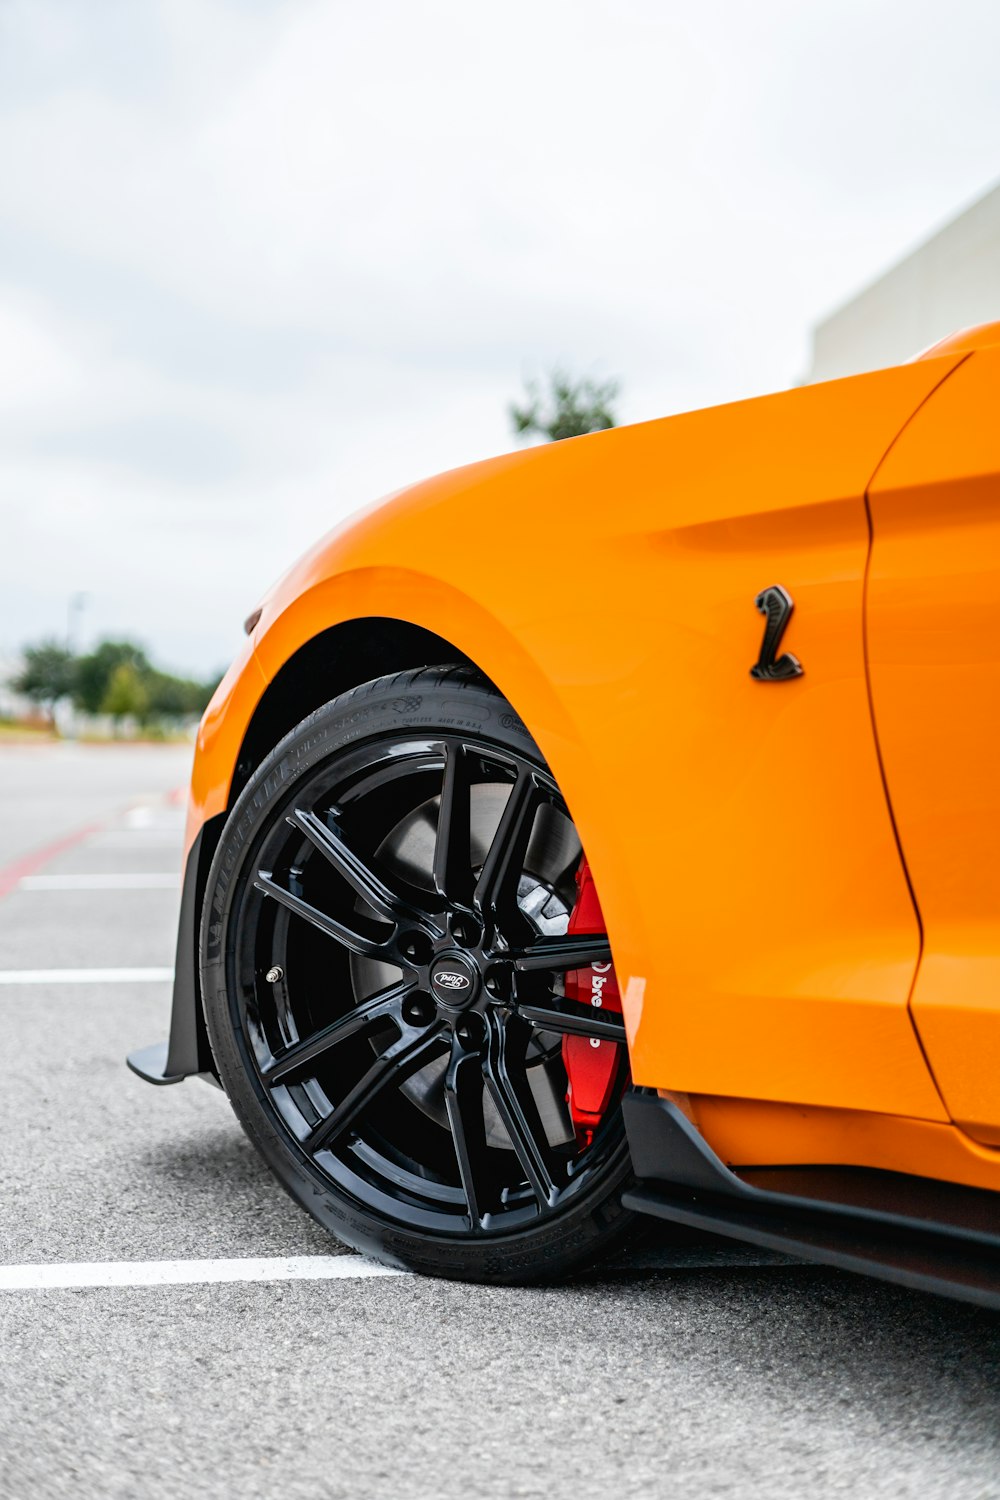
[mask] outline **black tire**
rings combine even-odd
[[[564,803],[536,745],[502,695],[469,668],[433,667],[368,682],[310,714],[261,764],[230,813],[208,878],[201,932],[201,978],[207,1028],[221,1081],[249,1137],[291,1196],[339,1240],[394,1266],[457,1279],[509,1283],[555,1278],[598,1259],[624,1239],[634,1220],[620,1205],[632,1175],[620,1110],[629,1068],[621,1018],[570,1003],[559,975],[611,956],[604,937],[564,932],[582,852]],[[567,1032],[613,1049],[607,1110],[589,1135],[568,1117],[564,1045]]]

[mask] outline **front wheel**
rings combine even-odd
[[[311,715],[272,752],[246,787],[226,824],[208,882],[202,928],[202,987],[208,1031],[221,1080],[245,1129],[290,1194],[341,1241],[394,1265],[455,1278],[509,1283],[557,1276],[604,1253],[632,1224],[619,1199],[631,1172],[620,1107],[629,1069],[620,999],[596,890],[567,805],[535,744],[498,692],[466,668],[433,668],[373,682],[341,696]]]

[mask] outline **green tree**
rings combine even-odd
[[[171,675],[154,669],[149,672],[145,680],[148,696],[148,718],[184,719],[201,715],[214,691],[215,683],[204,683]]]
[[[77,660],[74,701],[82,711],[92,714],[105,712],[103,705],[115,672],[122,665],[130,665],[141,680],[151,669],[147,658],[141,647],[130,641],[102,641],[93,652]]]
[[[149,704],[149,695],[144,681],[136,665],[129,661],[122,661],[112,672],[101,706],[101,712],[108,714],[116,721],[116,731],[120,730],[122,720],[129,716],[142,721],[146,716]]]
[[[613,406],[620,392],[620,383],[616,380],[597,382],[587,378],[575,380],[564,371],[556,368],[548,376],[547,390],[543,392],[537,381],[526,381],[526,400],[524,404],[511,403],[508,409],[514,432],[519,438],[537,434],[549,441],[557,441],[611,428],[617,424]]]
[[[56,702],[74,692],[76,660],[70,652],[52,639],[24,649],[24,668],[12,683],[14,689],[45,709],[52,721]]]
[[[46,706],[50,713],[57,700],[71,694],[78,709],[90,715],[109,713],[118,720],[131,716],[144,725],[164,721],[189,721],[201,716],[218,685],[219,677],[204,682],[174,675],[152,667],[142,647],[129,640],[104,640],[88,655],[76,657],[55,641],[43,641],[24,648],[24,668],[12,684],[15,690]]]

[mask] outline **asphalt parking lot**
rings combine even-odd
[[[0,1495],[16,1500],[53,1496],[407,1497],[675,1495],[1000,1497],[1000,1316],[707,1240],[655,1238],[630,1258],[564,1287],[541,1290],[479,1288],[373,1273],[301,1214],[258,1164],[220,1092],[196,1082],[156,1091],[125,1071],[125,1050],[166,1035],[188,751],[180,747],[0,747],[0,1000],[4,1045],[0,1323]]]

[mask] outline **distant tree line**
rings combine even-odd
[[[52,639],[24,647],[22,672],[10,683],[13,689],[34,702],[53,719],[56,704],[68,698],[79,711],[91,715],[109,715],[118,723],[129,717],[142,726],[200,717],[219,680],[201,681],[175,676],[153,667],[142,647],[130,641],[103,640],[90,654],[75,654]]]

